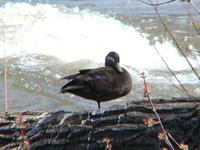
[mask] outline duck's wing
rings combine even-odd
[[[77,90],[88,86],[88,82],[97,80],[101,79],[105,77],[104,69],[100,68],[96,69],[88,69],[80,70],[79,73],[74,74],[66,76],[61,79],[72,80],[70,81],[62,87],[60,92],[63,93],[65,93],[70,90],[74,90],[78,89]]]
[[[74,74],[66,76],[66,77],[61,78],[61,79],[72,80],[66,84],[61,88],[60,93],[64,93],[68,92],[72,90],[77,90],[82,89],[84,88],[86,84],[85,85],[85,81],[88,75],[87,74],[88,72],[92,70],[93,69],[82,69],[84,70],[79,70],[79,73]]]
[[[90,78],[92,79],[88,80],[88,86],[94,90],[99,91],[112,91],[116,90],[116,87],[120,84],[116,84],[118,83],[118,79],[120,78],[120,74],[113,68],[109,67],[104,67],[106,68],[103,68],[96,70],[91,71],[87,73]]]
[[[108,77],[104,77],[97,79],[93,80],[89,80],[88,83],[89,87],[95,91],[100,91],[98,92],[102,91],[103,93],[103,91],[107,92],[111,92],[116,90],[117,85],[116,84],[116,79],[112,78],[111,79],[108,75]]]
[[[89,72],[87,73],[91,75],[96,77],[89,80],[88,81],[88,86],[93,90],[98,92],[99,93],[115,95],[120,95],[124,93],[129,90],[132,84],[131,83],[131,78],[128,72],[123,68],[125,70],[121,73],[120,73],[113,68],[109,67],[105,67],[105,68],[96,72]],[[98,74],[95,74],[96,73]]]
[[[117,81],[119,77],[119,73],[113,68],[109,67],[101,67],[103,68],[91,69],[83,70],[79,71],[79,73],[67,76],[63,78],[66,79],[71,80],[71,81],[64,85],[61,89],[61,93],[65,93],[72,90],[79,90],[84,88],[88,88],[95,91],[115,91],[117,86],[119,85]]]
[[[93,69],[83,69],[78,71],[80,72],[78,73],[69,75],[62,78],[61,77],[61,81],[62,79],[69,80],[75,79],[76,77],[82,74],[84,74],[92,70]]]

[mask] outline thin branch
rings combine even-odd
[[[193,17],[192,16],[190,11],[188,10],[188,16],[191,21],[194,28],[198,35],[200,35],[200,31],[196,25]],[[188,9],[191,7],[187,8],[186,8],[185,4],[183,2],[184,5],[183,5],[185,9]],[[190,3],[190,5],[191,5],[191,4]]]
[[[189,20],[190,20],[192,24],[194,29],[197,33],[199,36],[200,34],[200,28],[199,30],[195,23],[194,19],[190,11],[189,12],[190,8],[189,10],[190,6],[189,8],[186,8],[185,4],[183,5],[185,9],[188,9],[188,33],[189,35],[189,30],[190,24]],[[191,52],[191,53],[194,57],[196,62],[197,62],[199,68],[200,68],[200,64],[198,60],[197,55],[199,55],[199,51],[195,50],[197,51],[193,50],[192,50],[188,47],[186,47],[186,50]]]
[[[176,40],[176,39],[170,31],[167,26],[163,19],[160,15],[157,8],[154,6],[152,7],[155,9],[156,13],[158,16],[165,29],[165,30],[169,35],[172,39],[178,49],[185,59],[192,70],[193,72],[200,81],[200,77],[193,66],[192,65],[187,57],[183,51],[183,49]]]
[[[193,98],[189,93],[185,87],[183,85],[175,74],[168,65],[167,63],[158,50],[154,45],[154,48],[159,56],[162,60],[164,64],[165,64],[167,68],[170,72],[175,78],[178,82],[181,87],[188,96],[188,98],[189,96],[192,100]]]
[[[7,59],[5,45],[4,48],[4,93],[5,107],[5,112],[8,112],[8,101],[7,86]],[[4,45],[5,43],[5,32],[4,34]]]
[[[155,7],[166,4],[176,1],[178,0],[171,0],[164,2],[160,3],[156,2],[158,3],[149,3],[143,0],[138,0],[141,2],[151,6],[157,6]]]
[[[198,35],[200,35],[200,30],[196,25],[193,18],[191,16],[192,24],[193,26]]]
[[[168,136],[172,139],[174,143],[176,143],[177,146],[181,149],[182,149],[182,146],[174,139],[170,133],[167,133]],[[184,149],[183,148],[183,150],[184,150]]]
[[[189,3],[196,12],[200,14],[200,9],[196,7],[194,3],[191,1]]]
[[[187,9],[188,11],[188,37],[189,35],[190,31],[189,33],[190,26],[190,22],[191,20],[194,30],[198,33],[196,34],[200,35],[200,31],[196,25],[193,16],[192,18],[192,13],[191,15],[189,4]],[[193,50],[189,49],[189,46],[187,46],[186,50],[193,52],[191,53],[194,57],[196,62],[197,62],[198,66],[200,66],[198,59],[196,55],[197,54],[194,54]],[[186,9],[185,5],[184,6]]]
[[[175,85],[172,81],[173,80],[168,79],[168,80],[172,86],[173,87],[180,91],[184,93],[185,91],[182,89],[181,89]]]
[[[141,78],[143,78],[144,86],[144,92],[145,98],[146,96],[151,105],[152,109],[156,116],[161,127],[162,131],[164,135],[165,141],[172,150],[175,150],[171,143],[170,142],[168,138],[168,135],[161,120],[159,115],[154,104],[153,103],[150,97],[150,95],[146,80],[145,79],[145,74],[143,73],[141,73]]]

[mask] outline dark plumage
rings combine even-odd
[[[105,67],[101,67],[96,69],[88,69],[80,70],[79,73],[67,76],[61,79],[65,79],[70,80],[67,84],[62,87],[60,92],[63,93],[72,93],[76,95],[80,96],[84,98],[93,100],[97,102],[98,104],[99,109],[100,107],[100,102],[108,101],[117,98],[124,96],[130,92],[132,84],[130,75],[129,74],[125,69],[120,67],[119,62],[119,55],[115,52],[111,52],[106,56],[105,61]]]

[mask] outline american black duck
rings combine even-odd
[[[112,51],[106,56],[105,61],[105,67],[101,67],[96,69],[89,69],[79,70],[79,73],[74,74],[67,76],[61,79],[65,79],[69,80],[69,82],[61,88],[61,93],[72,93],[81,97],[92,100],[96,101],[98,103],[98,107],[100,110],[100,103],[106,101],[112,100],[126,95],[127,94],[128,94],[131,89],[132,83],[130,74],[123,68],[119,65],[120,60],[119,55],[115,52]]]

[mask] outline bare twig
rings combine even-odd
[[[196,25],[193,19],[192,20],[192,24],[194,28],[198,35],[200,35],[200,30]]]
[[[196,71],[195,68],[194,68],[185,54],[182,47],[181,47],[172,33],[171,33],[163,19],[160,15],[159,11],[158,11],[157,7],[156,7],[153,5],[152,5],[161,22],[165,29],[165,30],[171,38],[172,40],[175,44],[177,48],[183,56],[192,70],[193,72],[200,81],[200,76],[199,75]],[[150,2],[151,4],[151,1]]]
[[[186,9],[188,10],[188,20],[191,20],[191,22],[193,26],[193,27],[197,33],[199,36],[200,34],[200,30],[195,23],[193,16],[191,14],[189,4],[187,9],[186,7],[185,5],[186,5],[184,2],[183,5],[185,8]],[[189,3],[190,5],[192,4],[190,3]],[[190,21],[189,24],[188,25],[190,24]],[[188,26],[188,27],[189,27],[190,26]]]
[[[167,68],[170,72],[175,78],[177,80],[181,87],[188,96],[189,98],[193,99],[193,98],[189,93],[185,87],[183,85],[175,74],[168,65],[167,63],[160,53],[154,45],[154,48],[159,56],[162,60],[164,64],[165,64]]]
[[[162,131],[162,133],[158,133],[162,136],[162,138],[172,150],[175,150],[169,139],[170,138],[179,148],[184,150],[184,149],[181,144],[179,144],[171,134],[165,130],[164,126],[158,113],[155,106],[150,97],[150,92],[148,91],[150,91],[145,78],[146,78],[145,74],[143,73],[141,73],[141,78],[143,78],[144,84],[144,90],[145,94],[144,94],[147,98],[151,105],[152,109],[156,116],[158,120],[159,125],[160,124]]]
[[[8,101],[7,86],[7,61],[6,50],[4,47],[4,93],[5,107],[5,112],[8,112]],[[5,32],[4,34],[4,45],[5,43]]]
[[[181,89],[174,84],[172,80],[168,79],[168,80],[173,87],[180,91],[184,93],[185,91],[182,89]]]
[[[200,9],[196,7],[194,3],[191,1],[189,3],[195,11],[199,13],[200,15]]]
[[[160,3],[159,4],[157,0],[157,3],[149,3],[143,0],[138,0],[141,2],[151,6],[157,6],[167,4],[178,0],[171,0],[164,2]]]
[[[170,133],[167,133],[168,136],[172,139],[174,143],[176,143],[177,146],[182,149],[181,145],[174,139]]]
[[[183,3],[183,5],[185,8],[186,9],[188,10],[188,35],[189,37],[190,22],[190,20],[192,24],[194,29],[197,33],[199,36],[200,34],[200,29],[196,26],[195,21],[190,11],[190,8],[188,4],[187,7],[188,5],[187,9],[186,6],[184,5],[187,5]],[[197,55],[199,55],[198,52],[200,51],[196,51],[189,48],[189,46],[187,46],[186,49],[188,51],[190,51],[193,56],[194,56],[195,60],[197,63],[200,69],[200,64],[198,60]]]
[[[143,78],[144,84],[144,93],[146,94],[144,94],[147,98],[151,105],[152,109],[156,116],[161,127],[162,131],[164,135],[164,139],[165,141],[172,150],[175,150],[171,143],[170,142],[168,138],[168,136],[166,130],[165,130],[162,122],[158,113],[157,112],[156,108],[152,101],[150,97],[149,89],[147,85],[146,79],[144,78],[146,78],[144,73],[141,73],[141,78]]]

